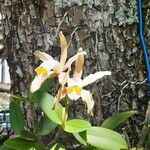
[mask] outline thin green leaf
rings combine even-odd
[[[59,125],[55,123],[50,120],[45,116],[42,116],[42,117],[39,124],[38,130],[36,134],[37,136],[41,136],[46,135],[50,133],[55,130],[55,128]]]
[[[0,138],[0,145],[2,145],[5,141],[9,139],[9,136],[7,135],[1,135]]]
[[[45,80],[42,84],[39,90],[44,92],[48,92],[51,87],[52,87],[53,83],[53,79],[49,78]]]
[[[13,101],[10,103],[9,109],[10,111],[10,119],[11,127],[16,134],[19,135],[21,130],[23,130],[25,125],[25,123],[22,111],[21,110],[20,106],[17,102]]]
[[[52,145],[51,143],[49,150],[66,150],[66,148],[61,144],[57,143],[53,143]]]
[[[91,125],[89,122],[88,122],[84,120],[78,119],[74,119],[67,121],[65,124],[64,130],[67,132],[74,133],[82,132],[83,131],[92,126]]]
[[[92,127],[87,129],[87,142],[91,145],[97,148],[104,150],[118,150],[122,149],[127,150],[128,148],[128,147],[123,137],[118,133],[109,129],[104,128],[100,127]]]
[[[32,150],[30,149],[39,150],[43,150],[44,149],[42,144],[38,141],[32,141],[20,138],[13,138],[15,139],[10,139],[5,142],[4,145],[4,146],[15,149],[16,150]]]
[[[16,150],[14,149],[10,148],[3,145],[1,147],[0,145],[0,150]]]
[[[45,92],[39,91],[37,91],[36,94],[37,97],[41,108],[42,110],[49,119],[56,123],[61,125],[63,124],[62,121],[62,107],[59,103],[58,106],[57,105],[53,111],[54,101],[54,97],[49,94]]]
[[[18,95],[11,94],[11,99],[12,99],[19,102],[22,101],[29,101],[27,98],[22,96]]]
[[[26,130],[22,130],[20,133],[20,137],[23,139],[30,140],[31,141],[35,141],[36,139],[36,137],[30,132]]]
[[[147,142],[146,143],[147,147],[150,147],[150,132],[149,130],[147,137]]]
[[[118,126],[127,119],[132,116],[136,113],[138,112],[136,111],[125,111],[127,112],[122,112],[114,115],[108,118],[102,123],[101,127],[108,128],[109,129],[113,129],[117,127]]]
[[[88,146],[82,148],[82,150],[101,150],[103,149],[96,148],[90,145],[86,145]]]
[[[136,147],[135,147],[130,150],[144,150],[144,148],[140,148],[136,149],[138,148]]]
[[[82,144],[86,146],[87,144],[87,131],[86,130],[78,133],[73,133],[74,137]]]

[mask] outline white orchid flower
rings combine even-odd
[[[111,72],[109,71],[99,71],[93,74],[88,75],[88,76],[83,79],[81,79],[83,67],[84,61],[84,55],[80,55],[75,61],[75,69],[73,74],[73,78],[71,78],[70,79],[69,74],[65,76],[64,77],[66,78],[63,78],[63,74],[62,77],[62,79],[67,80],[67,87],[63,87],[63,85],[58,91],[58,93],[55,98],[56,98],[56,102],[58,102],[62,99],[68,95],[68,97],[72,100],[76,100],[80,98],[86,103],[87,107],[87,112],[90,114],[92,114],[92,110],[94,106],[94,101],[92,97],[92,95],[90,91],[84,89],[84,87],[92,83],[106,75],[111,75]],[[80,49],[80,53],[82,50],[83,49]]]
[[[72,100],[76,100],[80,98],[80,96],[85,103],[86,103],[87,107],[87,112],[91,114],[92,114],[92,110],[94,106],[94,100],[93,100],[91,92],[87,90],[84,90],[83,88],[88,85],[92,83],[106,75],[111,75],[111,72],[109,71],[101,71],[97,72],[95,74],[91,74],[86,77],[82,80],[82,79],[77,77],[71,78],[68,80],[68,84],[67,89],[66,87],[68,97]]]
[[[67,52],[68,46],[67,41],[65,37],[61,31],[59,35],[60,41],[61,52],[60,61],[54,60],[54,58],[53,57],[49,55],[44,52],[37,51],[34,53],[36,57],[40,59],[40,60],[44,62],[38,67],[35,70],[35,71],[37,74],[31,84],[30,90],[32,93],[36,91],[40,88],[42,83],[48,78],[50,77],[58,76],[60,83],[65,84],[63,80],[62,79],[63,71],[64,71],[69,68],[70,68],[72,63],[79,57],[77,56],[83,55],[86,53],[84,52],[79,52],[74,56],[71,58],[66,62],[67,56]]]
[[[37,74],[31,84],[31,89],[30,87],[31,92],[34,92],[40,88],[42,83],[48,78],[53,75],[54,75],[54,71],[52,71],[53,68],[59,64],[59,63],[52,58],[51,60],[51,58],[47,60],[44,60],[42,64],[38,67],[35,69],[35,71]],[[43,53],[43,57],[45,55],[46,57],[46,55],[50,56],[47,54],[42,52],[37,52],[42,54]]]

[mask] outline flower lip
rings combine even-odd
[[[83,89],[82,89],[81,85],[82,81],[82,79],[78,78],[70,78],[68,83],[68,87],[66,88],[68,97],[72,100],[76,100],[81,97],[81,93]]]
[[[48,71],[44,66],[40,66],[36,68],[35,71],[37,74],[37,75],[41,75],[40,74],[44,76],[48,76]]]
[[[75,85],[73,86],[67,87],[67,92],[70,93],[75,92],[73,93],[80,94],[82,90],[82,88],[77,85]]]

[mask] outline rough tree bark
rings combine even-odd
[[[94,84],[89,86],[94,96],[95,101],[94,116],[89,118],[94,125],[99,124],[110,115],[121,111],[134,109],[138,110],[138,114],[120,128],[126,128],[127,133],[131,139],[133,145],[137,142],[139,134],[144,117],[147,102],[146,93],[146,76],[143,57],[137,34],[136,21],[137,10],[136,7],[136,0],[129,1],[127,0],[119,0],[115,1],[111,0],[60,0],[6,0],[4,1],[0,1],[0,9],[3,16],[3,33],[5,37],[5,47],[4,52],[9,64],[12,84],[11,90],[22,95],[26,95],[30,83],[34,73],[34,68],[39,62],[33,55],[34,50],[40,50],[48,53],[57,58],[59,58],[60,50],[58,38],[58,34],[60,30],[64,33],[68,40],[69,40],[71,34],[76,28],[69,50],[69,56],[74,55],[81,45],[87,53],[84,71],[84,76],[99,70],[109,70],[113,73],[111,77],[106,77]],[[81,103],[79,103],[71,109],[73,116],[81,115],[88,119],[86,111]],[[150,15],[149,10],[149,2],[145,0],[144,2],[145,14],[147,21]],[[25,105],[25,114],[27,121],[30,127],[30,112],[29,105]],[[146,23],[146,29],[147,37],[149,38],[150,25],[148,21]]]

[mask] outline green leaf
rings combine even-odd
[[[12,94],[11,97],[13,100],[21,102],[19,101],[29,101],[27,98],[19,95],[16,95]]]
[[[49,119],[54,122],[61,125],[63,124],[62,121],[62,107],[59,103],[58,106],[57,105],[53,111],[54,101],[54,97],[49,94],[45,92],[39,91],[37,91],[36,94],[37,97],[41,108],[42,110]]]
[[[42,116],[42,117],[39,124],[38,130],[36,134],[37,136],[41,136],[46,135],[50,133],[55,130],[55,128],[59,125],[55,123],[50,120],[45,116]]]
[[[10,148],[3,145],[0,147],[0,150],[16,150],[11,148]]]
[[[62,144],[56,143],[54,143],[50,145],[50,149],[48,150],[66,150],[66,149]]]
[[[150,131],[148,131],[147,139],[146,146],[149,147],[150,147]]]
[[[96,148],[90,145],[86,145],[88,146],[82,148],[82,150],[101,150],[103,149]]]
[[[140,148],[136,149],[138,148],[136,147],[135,147],[130,150],[144,150],[144,148]]]
[[[132,116],[136,113],[138,112],[136,111],[125,111],[127,112],[122,112],[114,115],[108,118],[102,123],[101,127],[107,128],[110,129],[114,129],[115,128],[127,119]]]
[[[4,145],[4,146],[15,149],[16,150],[43,150],[44,149],[42,144],[40,142],[36,141],[32,141],[20,138],[13,138],[15,139],[10,139],[5,142]]]
[[[9,139],[9,136],[8,135],[4,135],[2,136],[1,134],[0,139],[0,145],[2,145],[5,141]]]
[[[100,127],[92,127],[87,129],[87,143],[88,143],[93,146],[100,149],[105,150],[118,150],[122,149],[127,150],[128,148],[127,143],[126,143],[124,138],[118,133],[112,130]]]
[[[16,134],[19,135],[21,130],[23,130],[25,125],[25,123],[22,111],[21,110],[20,106],[17,102],[13,101],[10,103],[9,109],[10,111],[10,119],[11,127]]]
[[[64,129],[66,132],[75,133],[81,132],[85,130],[90,127],[91,127],[91,124],[88,122],[84,120],[78,119],[71,119],[73,120],[66,121]]]
[[[78,133],[73,133],[74,137],[82,144],[85,145],[87,145],[87,131],[83,131]]]
[[[53,83],[53,79],[49,78],[45,80],[42,84],[39,90],[44,92],[48,92],[51,87],[52,87]]]
[[[26,130],[22,130],[20,133],[20,137],[23,139],[30,140],[31,141],[35,141],[36,139],[36,137],[30,132]]]

